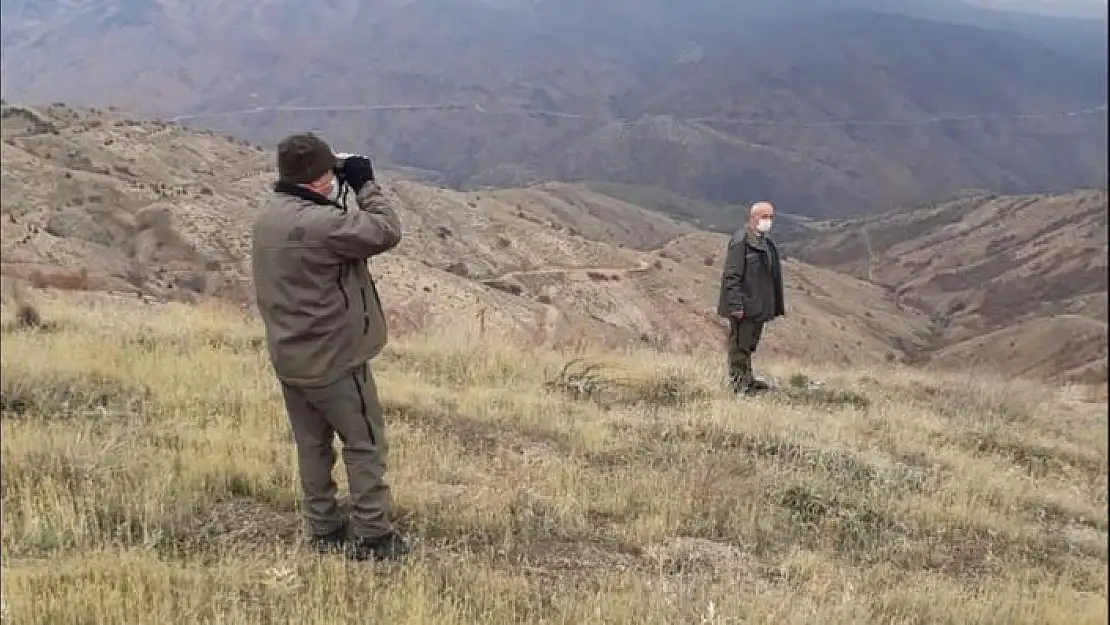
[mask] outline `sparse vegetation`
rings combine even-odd
[[[311,554],[302,547],[295,455],[257,324],[218,306],[73,305],[59,295],[35,300],[39,316],[58,324],[53,333],[4,324],[2,360],[2,535],[4,623],[171,622],[564,623],[1104,623],[1107,618],[1107,418],[1105,406],[1074,403],[1057,390],[885,368],[882,376],[777,363],[768,372],[786,381],[776,393],[741,401],[726,395],[718,357],[588,352],[579,357],[468,340],[474,333],[454,328],[393,343],[375,365],[392,439],[391,475],[402,526],[423,541],[411,563],[384,569]],[[5,301],[5,322],[19,307]]]

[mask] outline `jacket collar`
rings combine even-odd
[[[756,249],[765,250],[769,247],[770,241],[767,236],[758,234],[749,228],[746,232],[746,238],[748,245]]]
[[[275,192],[293,196],[319,205],[341,208],[343,207],[330,200],[324,196],[309,189],[303,186],[286,181],[279,180],[274,185],[273,189]]]

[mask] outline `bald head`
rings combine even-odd
[[[770,229],[774,214],[774,206],[769,202],[762,201],[756,203],[751,206],[749,220],[749,228],[754,232],[761,234],[766,234]]]

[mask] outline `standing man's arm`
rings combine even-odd
[[[368,158],[360,156],[351,156],[345,159],[342,175],[355,191],[358,210],[351,210],[337,215],[326,240],[326,246],[342,257],[362,260],[385,252],[396,246],[401,240],[401,224],[395,209],[384,195],[374,177],[372,165]]]
[[[772,270],[772,275],[775,298],[775,305],[774,316],[785,316],[785,292],[782,265],[782,256],[774,242],[768,239],[768,247],[773,257]]]
[[[388,251],[399,243],[402,237],[400,220],[396,212],[375,182],[370,182],[359,191],[357,196],[358,210],[351,210],[336,215],[326,240],[326,246],[341,257],[362,260]]]
[[[746,259],[746,246],[743,239],[733,238],[728,247],[722,279],[726,303],[730,316],[738,319],[743,317],[744,313],[743,306],[743,288]]]

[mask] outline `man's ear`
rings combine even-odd
[[[314,190],[318,192],[323,192],[329,190],[330,185],[330,181],[327,174],[326,174],[313,181],[309,186]]]

